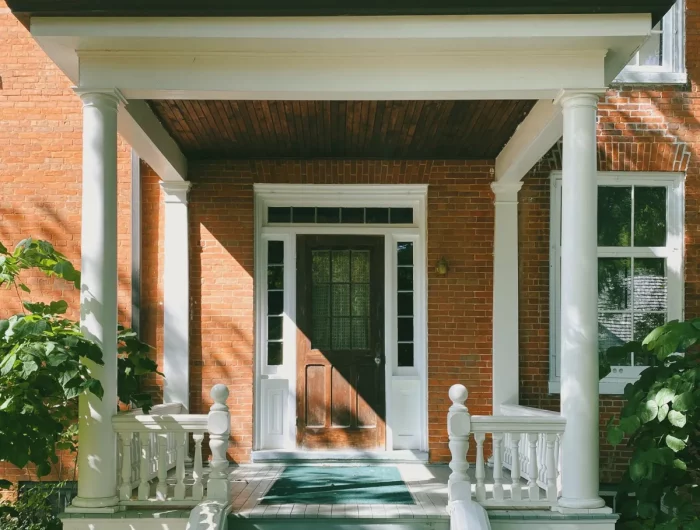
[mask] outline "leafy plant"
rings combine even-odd
[[[0,527],[4,530],[59,530],[63,528],[61,521],[55,514],[49,498],[55,495],[61,485],[57,484],[47,488],[36,486],[21,492],[15,501],[0,504]]]
[[[623,528],[636,529],[646,528],[673,529],[700,528],[700,414],[700,319],[684,322],[672,321],[652,331],[643,342],[633,342],[609,349],[607,355],[611,364],[621,364],[615,359],[628,357],[630,353],[654,357],[657,364],[643,371],[638,381],[627,385],[624,392],[625,404],[618,418],[611,418],[607,431],[608,442],[617,446],[628,436],[627,445],[634,450],[618,494]]]
[[[77,435],[77,397],[84,392],[91,392],[101,398],[104,391],[98,380],[92,378],[83,360],[88,359],[97,364],[102,364],[102,350],[82,334],[78,323],[64,317],[69,305],[63,300],[48,303],[22,301],[22,292],[30,293],[29,287],[20,281],[20,273],[34,269],[80,286],[80,274],[65,257],[46,242],[27,239],[18,244],[12,254],[0,243],[0,284],[15,290],[26,312],[0,321],[0,441],[0,461],[7,461],[21,468],[31,462],[36,465],[36,473],[40,477],[50,473],[52,464],[58,461],[56,449],[76,451]],[[139,391],[139,380],[144,374],[158,372],[155,362],[148,358],[149,347],[138,339],[135,333],[120,327],[118,331],[118,397],[122,402],[149,410],[152,405],[151,396]],[[8,481],[0,481],[0,487],[8,487]]]

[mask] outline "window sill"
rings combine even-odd
[[[638,71],[623,70],[613,81],[613,87],[619,85],[628,84],[684,85],[688,83],[688,77],[687,73],[668,72]]]
[[[636,380],[604,380],[599,382],[599,391],[600,395],[621,395],[624,393],[624,389],[626,385],[635,381]],[[549,384],[549,394],[561,394],[561,384],[559,380],[551,381],[550,379]]]

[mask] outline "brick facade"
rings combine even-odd
[[[342,183],[429,183],[428,253],[429,385],[429,442],[433,461],[446,460],[445,420],[448,385],[459,380],[469,386],[471,412],[485,414],[491,407],[491,343],[493,204],[489,185],[493,162],[413,161],[319,161],[305,162],[258,162],[200,161],[191,163],[191,177],[195,184],[190,197],[192,410],[203,413],[209,405],[209,388],[216,382],[226,382],[231,388],[230,406],[234,416],[232,459],[246,462],[252,446],[253,322],[253,182]],[[50,240],[58,249],[79,264],[81,152],[81,106],[66,80],[0,0],[0,240],[9,246],[29,235]],[[610,91],[599,107],[599,168],[607,170],[686,171],[686,316],[700,316],[700,162],[700,99],[694,79],[700,65],[700,0],[687,0],[687,87],[642,87]],[[549,357],[549,171],[559,167],[560,154],[556,148],[527,176],[520,198],[520,307],[521,395],[523,404],[557,410],[558,398],[547,393]],[[162,366],[163,199],[157,175],[143,166],[143,245],[142,330]],[[127,324],[130,314],[130,262],[129,147],[119,141],[119,318]],[[43,300],[65,298],[77,316],[78,293],[62,282],[37,278],[30,282],[35,296]],[[606,446],[602,437],[601,480],[616,480],[624,466],[624,453]],[[601,398],[601,425],[620,405],[618,398]],[[14,294],[2,291],[0,303],[6,313],[20,309]],[[434,263],[444,255],[450,264],[450,274],[441,278],[434,273]],[[31,472],[0,468],[0,477],[30,478]],[[69,478],[72,458],[62,459],[62,478]],[[159,394],[161,382],[155,377],[148,388]]]

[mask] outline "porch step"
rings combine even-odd
[[[397,463],[411,463],[416,464],[427,463],[429,458],[427,452],[408,450],[386,451],[360,451],[356,450],[322,451],[282,450],[262,450],[252,452],[252,463],[317,463],[374,463],[378,462]]]
[[[305,519],[283,518],[279,519],[261,518],[241,518],[231,515],[228,520],[229,530],[356,530],[360,528],[364,530],[449,530],[450,524],[447,518],[427,518],[423,519],[405,518],[384,518],[380,519],[360,518],[328,517],[312,519]]]

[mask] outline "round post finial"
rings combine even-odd
[[[229,396],[229,391],[226,385],[222,384],[217,384],[211,388],[210,396],[216,404],[225,405],[226,402]]]
[[[464,385],[460,384],[455,384],[450,388],[449,392],[449,396],[451,400],[454,404],[464,405],[468,397],[468,390]]]

